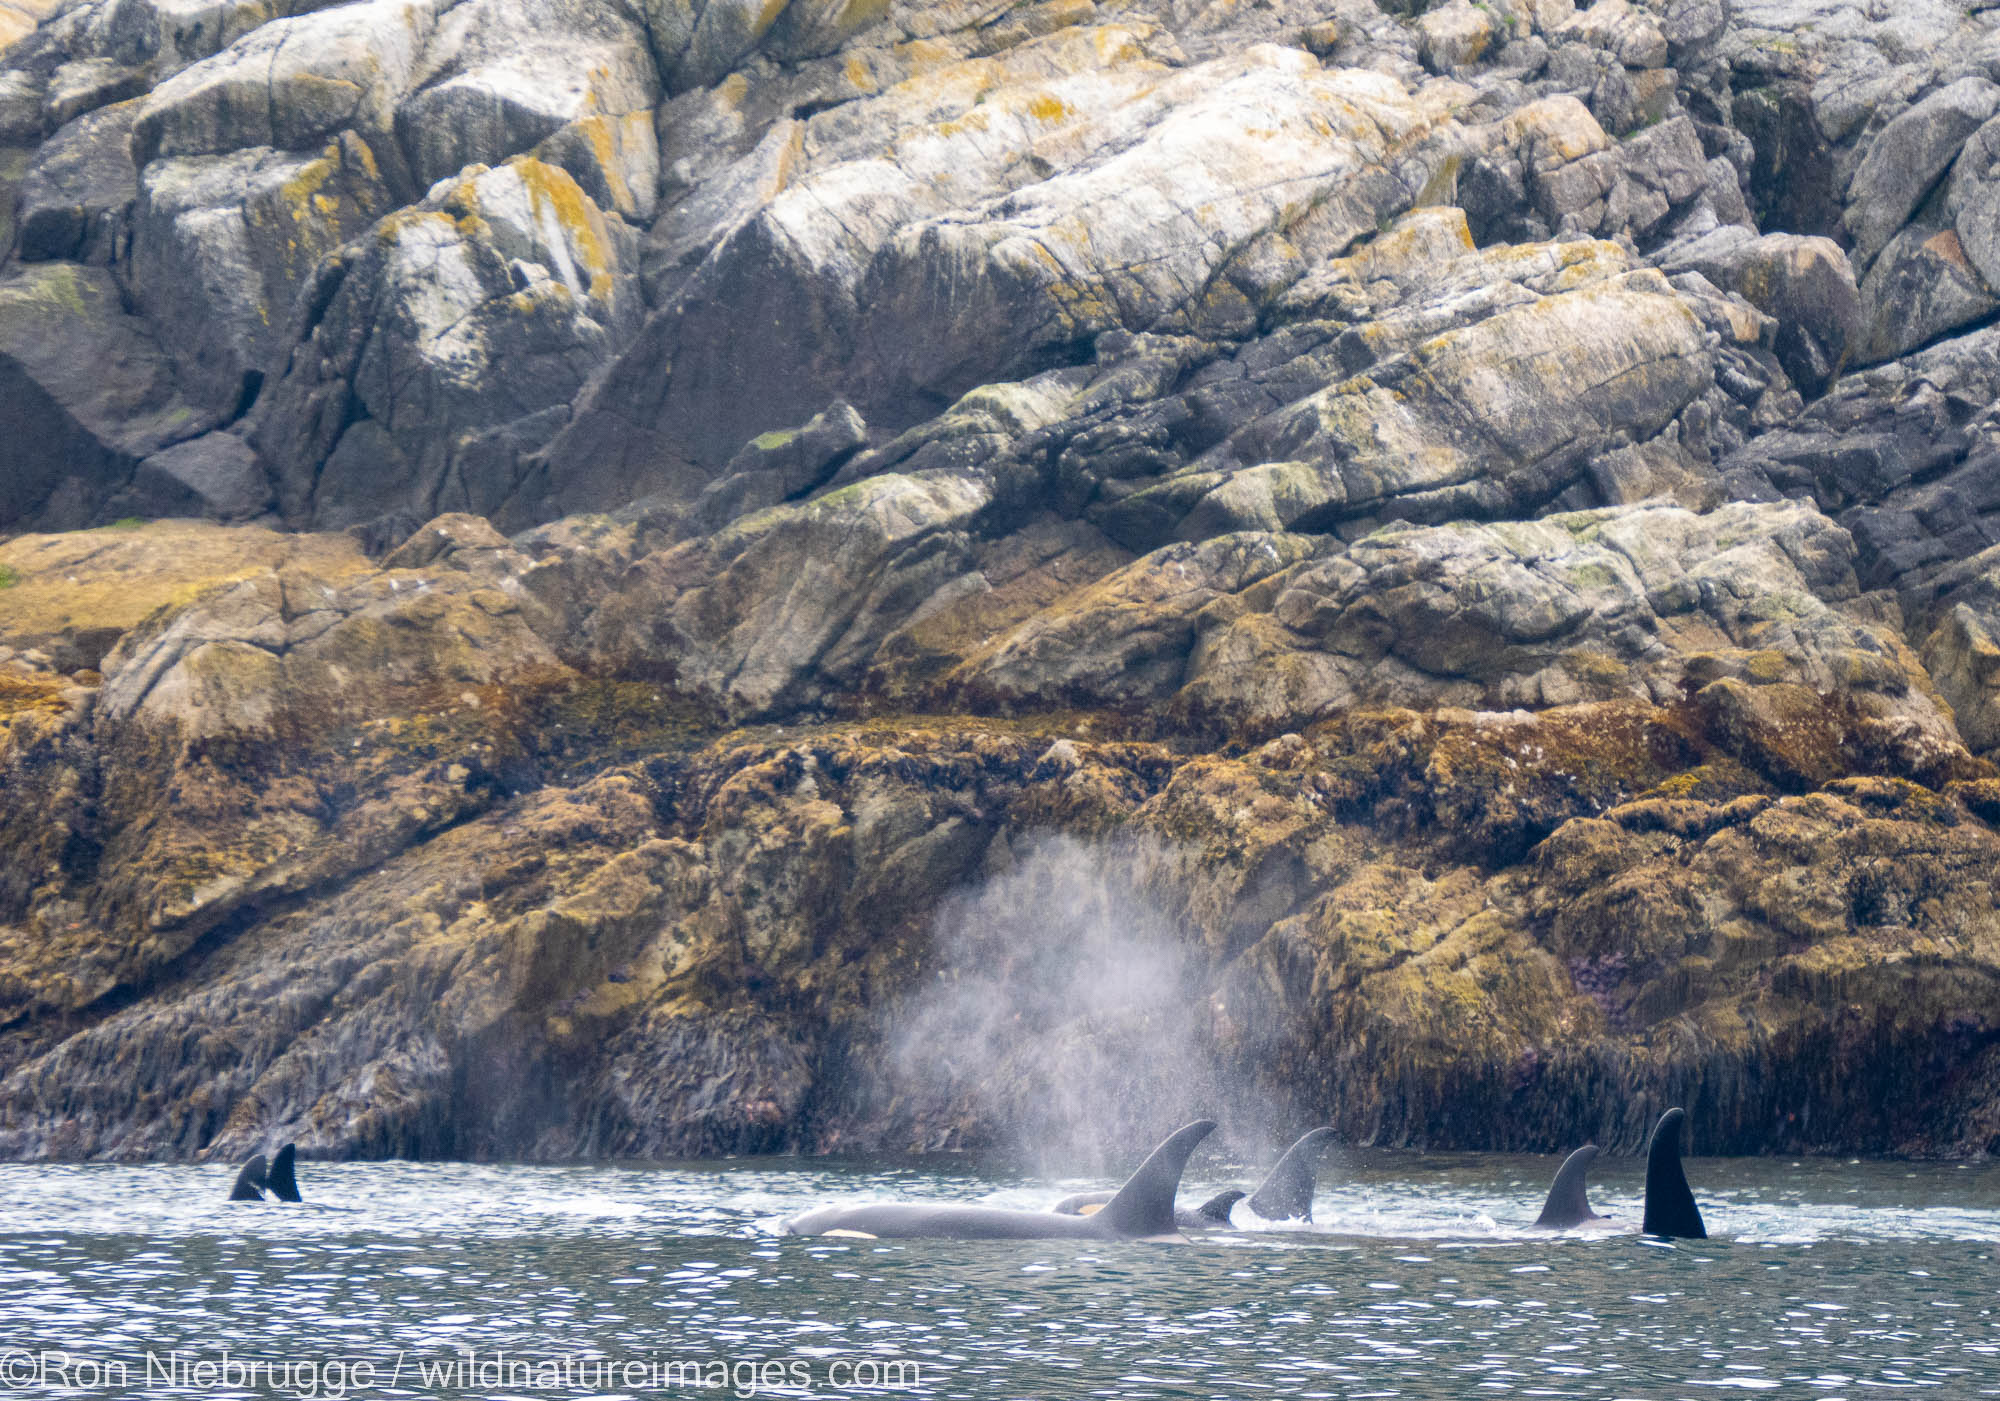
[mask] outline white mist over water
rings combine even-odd
[[[895,1012],[889,1036],[891,1080],[932,1148],[991,1145],[1014,1149],[1047,1169],[1124,1171],[1178,1124],[1197,1117],[1219,1117],[1230,1097],[1209,1043],[1201,950],[1144,894],[1142,872],[1160,867],[1158,846],[1130,838],[1091,843],[1050,835],[1018,852],[1010,867],[945,900],[935,919],[931,975]]]

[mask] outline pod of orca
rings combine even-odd
[[[1119,1190],[1072,1194],[1045,1211],[943,1203],[879,1203],[823,1207],[787,1220],[783,1228],[790,1235],[863,1238],[1031,1239],[1046,1238],[1184,1241],[1186,1232],[1228,1228],[1239,1205],[1260,1222],[1311,1224],[1318,1160],[1335,1131],[1327,1127],[1313,1129],[1294,1143],[1251,1194],[1231,1188],[1191,1210],[1177,1209],[1175,1201],[1188,1158],[1217,1125],[1203,1119],[1182,1127],[1158,1146]],[[1680,1142],[1685,1111],[1674,1107],[1664,1113],[1648,1139],[1642,1234],[1704,1240],[1706,1227],[1683,1171]],[[1587,1202],[1587,1171],[1601,1151],[1593,1144],[1573,1151],[1560,1167],[1534,1226],[1562,1230],[1604,1220]],[[287,1142],[268,1162],[261,1152],[243,1164],[229,1194],[230,1201],[263,1201],[266,1191],[281,1202],[301,1202],[295,1171],[296,1145]]]
[[[1056,1238],[1185,1241],[1184,1232],[1228,1228],[1239,1204],[1261,1221],[1311,1223],[1318,1158],[1334,1130],[1315,1128],[1292,1145],[1252,1194],[1230,1189],[1192,1210],[1176,1209],[1175,1199],[1188,1158],[1217,1125],[1204,1119],[1182,1127],[1161,1144],[1117,1191],[1074,1194],[1041,1211],[942,1203],[880,1203],[823,1207],[786,1220],[783,1230],[790,1235],[857,1238],[1031,1239]],[[1707,1232],[1682,1168],[1680,1143],[1685,1111],[1674,1107],[1661,1116],[1648,1141],[1642,1234],[1705,1240]],[[1587,1204],[1587,1170],[1601,1150],[1588,1144],[1570,1154],[1559,1169],[1535,1226],[1567,1230],[1604,1219]]]
[[[279,1149],[268,1165],[263,1154],[257,1154],[242,1165],[229,1196],[230,1201],[265,1201],[265,1188],[279,1201],[295,1203],[302,1201],[295,1175],[296,1145],[288,1143]]]

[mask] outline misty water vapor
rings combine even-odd
[[[1148,1145],[1184,1120],[1220,1113],[1226,1087],[1209,1042],[1200,953],[1145,894],[1145,872],[1160,869],[1158,846],[1131,839],[1092,843],[1051,835],[1018,852],[1009,868],[947,899],[935,917],[933,976],[903,1003],[890,1031],[891,1071],[932,1148],[991,1145],[1014,1147],[1048,1170],[1097,1171],[1133,1163],[1134,1144]]]

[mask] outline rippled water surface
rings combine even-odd
[[[826,1200],[923,1197],[1038,1206],[1093,1182],[944,1166],[760,1160],[663,1168],[301,1163],[304,1206],[224,1203],[233,1168],[0,1165],[0,1392],[85,1396],[582,1396],[1244,1397],[1863,1397],[1903,1390],[1950,1398],[2000,1396],[2000,1167],[1690,1159],[1689,1170],[1715,1240],[1664,1244],[1625,1233],[1543,1235],[1528,1229],[1557,1160],[1487,1156],[1333,1154],[1322,1177],[1315,1230],[1231,1230],[1187,1245],[811,1241],[776,1234],[781,1217]],[[1640,1163],[1601,1161],[1592,1196],[1598,1209],[1637,1219]],[[1198,1158],[1182,1199],[1255,1178]]]

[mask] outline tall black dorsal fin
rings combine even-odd
[[[1310,1222],[1320,1153],[1335,1131],[1330,1127],[1321,1127],[1306,1133],[1289,1148],[1249,1199],[1248,1206],[1261,1218],[1272,1221],[1296,1219]]]
[[[1219,1193],[1197,1209],[1198,1215],[1219,1225],[1226,1225],[1230,1223],[1232,1210],[1237,1202],[1243,1200],[1246,1195],[1242,1190],[1232,1188]]]
[[[288,1143],[279,1149],[272,1162],[267,1177],[268,1185],[274,1196],[285,1202],[298,1202],[302,1200],[297,1186],[294,1167],[295,1159],[295,1144]]]
[[[267,1169],[265,1155],[258,1153],[244,1163],[234,1183],[229,1197],[230,1201],[264,1200],[262,1188],[267,1183]]]
[[[1555,1177],[1541,1213],[1535,1224],[1541,1227],[1564,1229],[1598,1217],[1587,1202],[1587,1173],[1589,1165],[1601,1152],[1595,1144],[1587,1144],[1571,1153],[1565,1160]]]
[[[1093,1219],[1109,1228],[1116,1235],[1128,1237],[1166,1236],[1176,1234],[1175,1199],[1184,1168],[1195,1147],[1215,1129],[1215,1121],[1203,1120],[1186,1125],[1162,1142]]]
[[[1685,1177],[1681,1159],[1680,1141],[1684,1110],[1677,1107],[1667,1110],[1658,1122],[1647,1145],[1647,1165],[1642,1232],[1655,1236],[1706,1239],[1704,1222]]]

